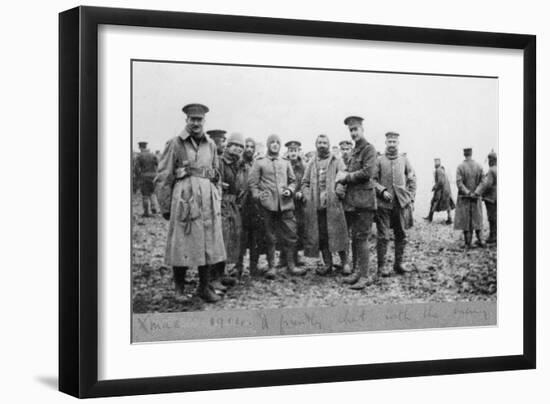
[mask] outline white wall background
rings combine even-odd
[[[4,152],[0,162],[3,183],[0,201],[1,266],[3,275],[0,282],[0,353],[1,401],[10,403],[27,402],[54,403],[70,402],[70,397],[57,392],[57,148],[57,45],[58,37],[57,12],[79,5],[72,1],[59,1],[54,4],[32,1],[3,5],[4,20],[0,26],[2,42],[1,86],[2,102],[2,144]],[[169,402],[209,403],[218,400],[228,403],[312,401],[326,403],[344,400],[357,401],[448,403],[481,402],[547,402],[549,394],[545,385],[550,376],[550,356],[548,346],[550,324],[544,310],[549,307],[549,276],[544,269],[550,258],[546,245],[550,238],[543,229],[548,223],[548,213],[543,211],[543,202],[550,197],[544,172],[549,168],[542,152],[550,145],[547,137],[541,136],[550,130],[550,121],[545,113],[549,108],[550,34],[544,2],[531,1],[509,2],[463,0],[455,4],[428,0],[379,2],[356,2],[343,0],[326,4],[292,1],[262,2],[249,0],[157,1],[111,1],[92,1],[88,5],[158,9],[398,25],[537,34],[538,44],[538,193],[538,370],[314,385],[118,398],[109,401],[138,403]]]

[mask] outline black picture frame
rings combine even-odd
[[[532,35],[463,31],[286,19],[111,8],[78,7],[59,14],[59,235],[59,391],[82,398],[299,384],[510,370],[535,368],[536,364],[536,45],[536,37]],[[523,50],[523,143],[524,151],[523,224],[523,355],[507,356],[289,369],[98,381],[98,74],[98,28],[99,24],[285,35],[447,45],[518,49]]]

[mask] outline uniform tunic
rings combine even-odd
[[[433,193],[434,191],[433,197],[431,202],[431,206],[434,212],[446,211],[450,209],[452,210],[455,209],[455,204],[452,195],[449,181],[445,171],[444,167],[440,166],[435,169],[434,174],[434,179],[435,183],[432,189]]]
[[[221,206],[221,191],[216,181],[218,166],[215,143],[203,134],[197,144],[185,129],[181,134],[167,141],[159,166],[157,180],[159,184],[159,200],[163,213],[170,213],[165,259],[166,265],[177,266],[196,266],[211,265],[225,260],[226,256],[222,233]]]
[[[158,162],[157,158],[154,154],[147,150],[140,152],[137,156],[135,162],[135,173],[138,179],[138,182],[142,196],[146,197],[152,195],[154,190],[154,179],[157,173]]]
[[[480,164],[471,159],[467,159],[457,167],[457,172],[456,179],[458,190],[458,194],[454,228],[458,230],[468,231],[481,230],[483,226],[482,207],[481,198],[469,197],[469,193],[473,193],[482,181],[483,177],[483,169]]]

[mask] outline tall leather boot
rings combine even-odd
[[[349,260],[349,253],[346,249],[346,251],[341,251],[338,253],[340,258],[342,269],[342,273],[343,275],[347,275],[351,274],[351,268]]]
[[[292,247],[286,247],[285,250],[286,259],[287,263],[287,270],[289,274],[294,275],[299,275],[297,276],[304,275],[307,271],[303,268],[297,268],[294,261],[294,250],[296,250]]]
[[[358,273],[359,277],[357,281],[349,287],[352,289],[357,290],[361,290],[370,285],[374,283],[376,279],[376,272],[372,271],[372,273],[369,272],[369,259],[368,240],[358,240],[356,246],[358,271],[353,272]]]
[[[251,277],[256,276],[257,276],[259,271],[258,269],[258,265],[259,255],[257,252],[256,248],[250,248],[249,257],[249,273]]]
[[[224,262],[213,264],[210,268],[209,283],[214,289],[220,293],[224,293],[227,291],[227,287],[221,283],[221,275],[223,273],[225,266]]]
[[[448,224],[452,224],[453,222],[451,215],[451,211],[449,208],[447,211],[447,219],[445,223]]]
[[[319,275],[323,276],[328,274],[331,272],[333,263],[332,260],[332,253],[326,248],[325,248],[321,250],[321,252],[323,260],[323,266],[316,269],[316,273]]]
[[[185,280],[186,276],[187,267],[179,266],[175,266],[171,269],[173,270],[173,276],[175,289],[176,299],[178,299],[184,297]]]
[[[265,277],[268,279],[275,279],[276,275],[275,260],[275,246],[268,246],[267,249],[267,256],[268,268],[266,272],[265,273]]]
[[[403,274],[410,271],[408,268],[403,265],[403,259],[406,243],[407,243],[405,238],[404,240],[396,240],[395,243],[395,252],[394,271],[399,274]]]
[[[207,266],[198,266],[199,277],[198,294],[200,298],[202,298],[205,302],[210,303],[218,302],[222,298],[216,293],[215,293],[214,289],[210,283],[210,271],[211,267]]]
[[[490,220],[489,219],[490,232],[489,237],[486,242],[488,244],[493,244],[497,242],[497,229],[496,231],[497,225],[497,221],[494,219]]]
[[[468,249],[471,248],[472,238],[472,232],[470,231],[465,231],[463,232],[464,236],[464,248]]]
[[[227,287],[231,287],[236,285],[237,281],[235,278],[227,275],[225,270],[226,266],[225,262],[221,262],[218,268],[219,273],[218,274],[218,278],[223,286]]]
[[[477,245],[482,248],[483,248],[486,246],[485,242],[482,237],[482,231],[480,230],[476,230],[475,233],[476,233],[477,241]]]
[[[149,217],[151,216],[150,209],[150,197],[148,197],[142,196],[142,200],[143,212],[142,216],[145,217]]]
[[[434,210],[432,209],[430,209],[430,211],[427,217],[425,217],[423,218],[429,222],[432,222],[433,220]]]
[[[305,262],[301,257],[298,250],[296,248],[294,251],[294,262],[296,266],[305,266]]]
[[[343,278],[342,281],[345,284],[353,284],[357,282],[361,276],[360,273],[360,269],[358,263],[358,257],[357,240],[352,239],[352,258],[353,264],[351,273]]]
[[[386,277],[391,275],[391,271],[386,265],[387,244],[387,240],[379,238],[377,241],[377,254],[378,272],[381,276]]]

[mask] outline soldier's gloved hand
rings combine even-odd
[[[336,186],[335,191],[336,195],[342,200],[345,199],[345,193],[346,195],[345,189],[341,186]]]
[[[170,212],[166,212],[162,214],[163,218],[166,220],[170,220]]]
[[[295,195],[296,200],[301,201],[303,200],[304,196],[302,192],[300,191],[298,191]]]
[[[181,167],[176,169],[176,178],[179,179],[184,178],[187,174],[187,172],[186,167]]]
[[[336,175],[335,179],[335,183],[344,183],[346,180],[347,176],[347,172],[345,171],[339,171]]]
[[[391,194],[386,190],[384,190],[382,194],[382,198],[387,202],[391,202],[392,200],[393,199]]]

